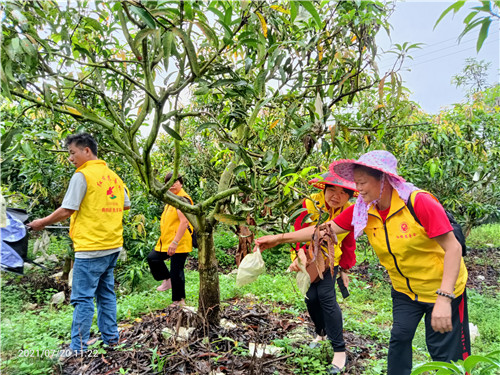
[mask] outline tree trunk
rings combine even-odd
[[[206,317],[210,324],[219,324],[220,302],[220,289],[219,284],[218,271],[213,238],[213,227],[203,220],[204,227],[197,233],[199,250],[199,276],[200,280],[199,305],[199,312],[201,316]]]

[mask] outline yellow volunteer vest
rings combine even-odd
[[[166,205],[162,214],[160,223],[161,233],[160,237],[156,244],[155,251],[162,252],[167,252],[169,246],[175,238],[180,222],[176,208],[170,205]],[[191,234],[187,228],[177,247],[176,253],[187,253],[192,251],[192,241]],[[186,197],[193,204],[191,197],[182,189],[177,195],[181,197]],[[188,223],[189,227],[192,229],[191,223]]]
[[[75,171],[84,174],[87,185],[87,190],[79,209],[72,214],[70,224],[70,236],[73,241],[75,251],[86,251],[105,250],[117,248],[123,246],[123,227],[122,223],[125,194],[124,193],[125,185],[118,175],[108,168],[105,162],[101,160],[89,160]]]
[[[319,213],[314,204],[310,199],[306,199],[306,207],[308,212],[311,216],[309,218],[306,222],[313,226],[318,222],[319,218]],[[338,243],[335,247],[334,262],[334,266],[338,266],[342,253],[340,245],[342,241],[349,233],[342,233],[344,234],[337,235]],[[311,195],[311,197],[316,203],[317,207],[322,209],[322,212],[328,212],[325,203],[324,191]],[[348,201],[342,208],[332,212],[329,216],[328,221],[332,220],[336,217],[347,208],[352,204]],[[295,259],[296,255],[295,251],[291,252],[292,261]],[[309,243],[306,244],[309,246]]]
[[[371,207],[368,213],[368,222],[364,230],[381,263],[387,270],[395,290],[403,293],[416,301],[431,303],[436,301],[436,291],[441,285],[445,252],[436,240],[429,238],[423,227],[417,223],[395,189],[393,189],[390,210],[384,225],[376,208]],[[463,259],[461,259],[460,271],[455,286],[454,293],[457,297],[463,293],[467,279],[467,271]]]

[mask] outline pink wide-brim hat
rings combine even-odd
[[[351,190],[355,192],[358,191],[354,183],[346,180],[334,173],[328,172],[323,174],[317,178],[311,179],[308,183],[319,189],[324,189],[326,185],[337,186]]]
[[[358,160],[346,159],[341,159],[330,164],[329,168],[330,172],[338,175],[342,178],[352,182],[354,182],[353,170],[355,165],[359,165],[378,170],[404,183],[405,179],[397,174],[397,160],[393,154],[387,151],[381,150],[376,150],[363,154]]]

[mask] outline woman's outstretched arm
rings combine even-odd
[[[290,232],[281,234],[263,236],[255,240],[256,247],[255,245],[254,251],[256,251],[257,247],[262,251],[276,246],[285,243],[307,242],[311,240],[312,237],[315,230],[315,226],[311,226],[294,232]],[[347,231],[338,226],[334,221],[328,221],[326,224],[330,226],[336,235],[341,234],[347,232]]]

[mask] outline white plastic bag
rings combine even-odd
[[[258,251],[252,253],[245,256],[241,262],[238,268],[237,276],[236,281],[236,286],[240,287],[250,283],[256,280],[260,274],[265,273],[265,264],[262,257],[260,250],[256,250]]]
[[[296,278],[297,286],[300,292],[303,296],[306,296],[306,294],[310,287],[311,283],[310,275],[307,272],[305,267],[299,259],[298,264],[300,270],[301,271],[297,272]]]

